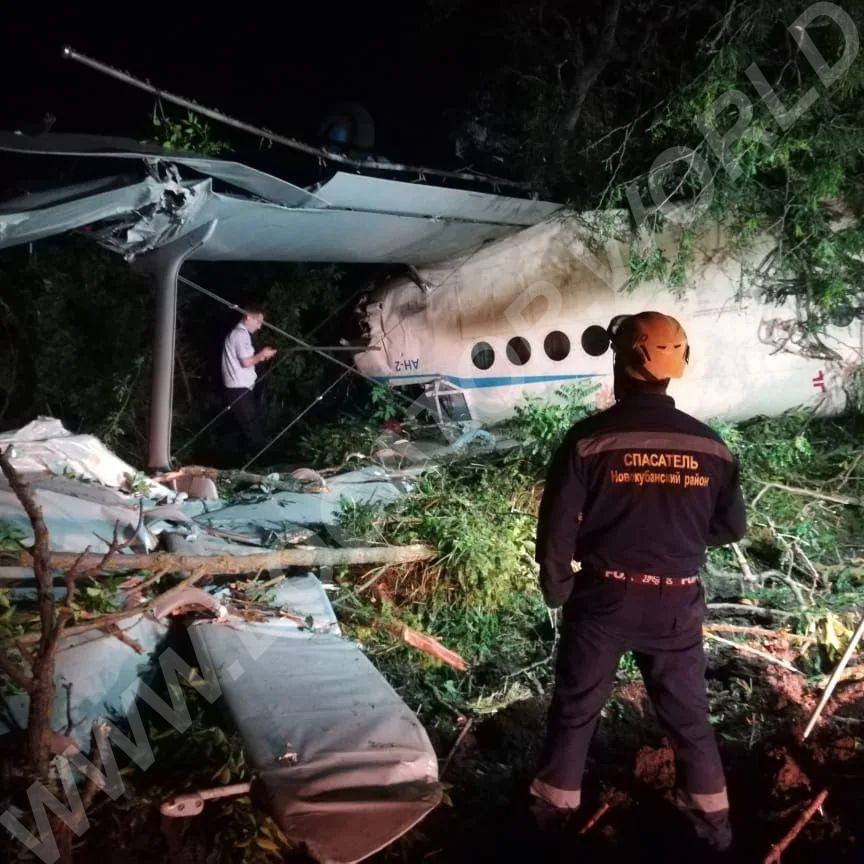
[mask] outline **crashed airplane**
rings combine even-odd
[[[684,289],[677,298],[658,280],[631,286],[628,262],[636,242],[625,214],[575,214],[549,202],[338,172],[308,189],[231,160],[170,153],[129,140],[70,135],[25,136],[0,133],[0,150],[23,158],[70,159],[87,168],[85,181],[29,194],[0,204],[0,249],[71,231],[80,231],[154,276],[158,282],[149,468],[167,468],[170,457],[171,376],[178,272],[184,260],[385,263],[406,265],[408,273],[380,285],[359,309],[364,338],[356,347],[355,367],[369,378],[423,394],[417,405],[429,408],[440,422],[491,424],[509,417],[525,395],[549,398],[566,383],[591,382],[600,407],[612,399],[605,328],[614,316],[660,307],[681,319],[695,348],[688,376],[672,388],[682,408],[702,418],[738,419],[807,405],[832,413],[844,408],[851,374],[864,354],[864,323],[860,314],[829,328],[817,353],[811,350],[792,304],[766,302],[746,276],[765,261],[774,244],[763,236],[742,259],[733,254],[722,228],[713,225],[698,238]],[[658,239],[659,248],[673,261],[680,231],[671,224]]]
[[[361,315],[369,346],[384,349],[359,353],[354,360],[362,371],[396,387],[420,385],[434,414],[442,421],[474,420],[489,425],[508,418],[525,397],[552,398],[560,387],[582,381],[591,383],[597,407],[607,407],[613,399],[607,326],[615,317],[655,308],[674,315],[683,323],[693,348],[688,374],[669,389],[682,409],[703,419],[741,420],[760,414],[774,415],[798,406],[812,406],[828,414],[844,410],[854,371],[864,357],[864,309],[827,329],[816,351],[807,340],[793,304],[766,303],[747,282],[746,271],[764,261],[774,246],[767,237],[756,243],[742,262],[730,252],[728,239],[716,225],[696,240],[686,288],[676,298],[661,281],[647,281],[630,288],[629,258],[636,243],[625,213],[573,214],[562,211],[509,237],[475,247],[458,258],[424,267],[381,286],[366,302]],[[671,225],[656,240],[668,261],[674,261],[680,232]],[[608,219],[618,224],[609,231]]]
[[[592,216],[569,213],[554,203],[340,172],[306,188],[234,161],[172,153],[132,141],[84,136],[0,134],[0,150],[10,159],[75,166],[74,176],[0,203],[0,249],[74,231],[82,233],[154,277],[157,288],[148,469],[169,469],[177,281],[184,261],[306,261],[406,264],[408,275],[380,285],[360,306],[363,339],[356,345],[355,368],[370,379],[422,392],[421,403],[445,423],[489,424],[508,418],[525,395],[550,397],[565,384],[583,381],[597,385],[594,396],[600,406],[612,399],[606,325],[614,316],[652,307],[671,312],[683,321],[694,348],[691,373],[672,391],[684,409],[701,416],[734,419],[808,404],[829,412],[842,410],[849,376],[862,357],[862,321],[854,318],[831,329],[818,356],[803,349],[794,308],[769,305],[743,286],[744,264],[730,256],[719,228],[698,238],[691,279],[695,285],[676,299],[658,282],[625,291],[632,240],[625,225],[608,235],[598,232]],[[271,811],[287,834],[306,839],[323,861],[360,861],[408,829],[435,806],[441,795],[434,752],[419,722],[355,645],[341,639],[332,607],[318,578],[308,574],[287,579],[274,602],[274,618],[254,624],[231,616],[218,596],[184,596],[118,624],[153,660],[171,615],[191,605],[207,613],[187,627],[190,640],[215,673]],[[63,480],[74,437],[50,424],[7,435],[48,514],[55,549],[81,553],[94,534],[119,521],[150,552],[157,536],[165,546],[214,555],[226,553],[225,531],[251,534],[293,520],[312,526],[330,521],[341,493],[365,502],[374,488],[385,498],[401,493],[385,474],[334,477],[329,498],[279,491],[264,507],[180,501],[171,490],[151,488],[140,526],[130,500],[117,492],[118,477],[98,478],[105,488]],[[57,698],[55,714],[82,717],[130,711],[145,662],[126,641],[94,631],[64,638],[57,667],[61,679],[76,681],[74,705]],[[196,814],[207,795],[165,802],[165,816]],[[13,510],[18,506],[10,492],[0,489],[0,503]],[[671,228],[659,241],[670,251],[677,241]],[[18,726],[27,712],[24,700],[12,708]],[[307,670],[304,675],[280,675],[287,668]],[[83,743],[87,728],[69,730]],[[765,257],[768,240],[752,254]],[[96,445],[80,441],[85,456]],[[96,462],[111,461],[97,448]]]

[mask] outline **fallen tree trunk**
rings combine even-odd
[[[56,656],[60,635],[70,613],[69,607],[58,612],[55,602],[49,563],[49,537],[42,510],[29,485],[12,465],[10,446],[5,452],[0,448],[0,468],[29,519],[34,533],[34,542],[28,563],[33,566],[39,611],[40,629],[37,635],[38,649],[29,660],[30,672],[29,685],[25,680],[25,673],[16,669],[15,662],[10,660],[6,667],[12,678],[25,686],[29,699],[26,741],[26,755],[29,767],[37,779],[47,779],[50,757],[49,743],[55,693],[55,676]],[[70,565],[69,589],[74,589],[74,574],[77,570],[74,559]]]
[[[104,572],[120,572],[144,569],[161,571],[165,573],[203,571],[210,575],[239,574],[288,567],[311,567],[362,564],[392,564],[407,563],[432,559],[436,553],[433,548],[420,544],[402,546],[358,547],[331,548],[325,547],[294,547],[289,549],[244,555],[185,555],[162,552],[157,553],[120,555],[105,562],[102,554],[51,553],[48,565],[49,569],[67,571],[76,566],[80,569],[100,569]],[[33,560],[29,553],[23,552],[13,556],[19,566],[32,566]]]

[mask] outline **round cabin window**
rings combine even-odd
[[[509,360],[515,365],[523,365],[527,363],[531,355],[531,349],[530,345],[526,339],[522,337],[513,337],[507,344],[506,353]]]
[[[609,335],[604,327],[597,325],[593,325],[586,328],[581,337],[581,344],[584,351],[591,356],[601,356],[608,350],[610,343]]]
[[[571,347],[569,338],[566,334],[560,331],[552,331],[546,337],[544,341],[544,348],[545,352],[550,359],[554,361],[562,361],[569,355]]]
[[[472,361],[475,367],[481,370],[487,370],[493,365],[495,358],[495,352],[491,345],[485,342],[479,342],[473,346],[471,354]]]

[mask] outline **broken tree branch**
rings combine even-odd
[[[244,555],[216,555],[210,556],[186,555],[162,552],[149,554],[134,554],[124,555],[105,561],[103,555],[89,554],[82,557],[75,553],[51,553],[47,567],[56,570],[67,570],[80,560],[89,568],[101,567],[103,572],[120,572],[144,569],[169,573],[202,571],[208,575],[239,574],[296,566],[303,567],[336,566],[346,564],[396,564],[427,560],[437,555],[435,550],[423,543],[403,546],[359,547],[330,548],[297,546],[289,549]],[[34,565],[33,556],[29,553],[18,553],[17,560],[20,565]]]
[[[381,619],[375,619],[375,625],[386,630],[412,647],[438,659],[444,663],[460,671],[467,671],[468,667],[466,662],[459,654],[446,648],[435,638],[421,633],[402,622],[388,621]]]
[[[818,810],[820,810],[829,793],[828,788],[824,788],[815,798],[784,837],[776,844],[774,844],[771,850],[764,860],[763,864],[779,864],[782,854],[800,833]]]
[[[441,768],[439,772],[439,781],[443,779],[452,761],[472,727],[473,725],[473,718],[468,718],[464,724]]]
[[[861,619],[843,655],[832,673],[820,699],[809,720],[802,737],[806,739],[812,731],[821,715],[852,656],[864,632],[864,614]]]
[[[290,476],[284,479],[279,475],[275,478],[253,472],[231,469],[225,470],[201,466],[192,465],[182,467],[177,470],[157,475],[152,478],[157,482],[166,483],[184,477],[204,477],[214,481],[221,480],[232,483],[245,483],[266,486],[277,491],[300,492],[310,485]]]
[[[56,651],[60,632],[69,614],[69,609],[56,612],[49,560],[49,537],[41,509],[30,487],[11,464],[8,451],[0,451],[0,468],[29,518],[34,534],[34,543],[29,556],[36,580],[40,625],[37,651],[31,662],[32,680],[27,690],[29,697],[27,736],[27,759],[31,769],[38,778],[47,778],[50,754],[48,739],[50,735],[55,691],[54,675]]]
[[[745,555],[737,542],[734,542],[730,544],[744,576],[745,581],[750,582],[754,582],[758,581],[757,577],[754,574]]]
[[[795,597],[798,604],[802,611],[807,609],[808,603],[803,596],[804,587],[787,575],[777,570],[764,571],[761,575],[762,580],[772,579],[780,582],[788,587],[792,592]]]
[[[612,805],[608,802],[603,802],[585,824],[579,831],[579,835],[585,835],[590,831],[611,808]]]
[[[107,632],[107,628],[113,624],[140,617],[148,610],[147,604],[128,610],[100,615],[92,619],[86,619],[75,625],[65,626],[63,636],[67,638],[79,635],[94,630],[102,630]],[[39,634],[33,633],[27,633],[15,638],[14,643],[21,652],[25,651],[27,646],[33,644],[39,640]],[[0,647],[7,649],[10,643],[0,643]]]
[[[704,635],[708,638],[732,648],[740,652],[756,656],[772,664],[778,665],[791,672],[804,677],[804,673],[799,670],[787,661],[783,660],[765,652],[751,647],[747,645],[729,640],[709,632]]]
[[[102,628],[104,632],[112,636],[134,650],[136,654],[143,655],[147,653],[141,644],[121,630],[116,622],[109,622]]]
[[[722,603],[711,603],[707,604],[708,611],[720,614],[725,613],[732,615],[750,616],[754,617],[787,619],[797,617],[797,613],[760,606],[734,603]]]
[[[758,482],[762,483],[766,489],[774,488],[794,494],[849,506],[856,506],[860,507],[864,506],[864,499],[850,496],[832,494],[804,488],[790,486],[772,481],[759,480]],[[760,494],[754,501],[758,500]]]
[[[704,630],[708,633],[739,633],[745,635],[770,638],[779,638],[808,645],[813,643],[814,639],[811,637],[793,633],[783,630],[774,630],[752,626],[725,624],[712,624],[704,626]]]

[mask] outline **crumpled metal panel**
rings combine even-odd
[[[129,641],[122,641],[110,633],[94,630],[70,636],[61,636],[56,662],[54,703],[51,728],[55,730],[66,730],[70,716],[75,724],[64,733],[86,754],[91,748],[92,723],[98,718],[126,716],[138,695],[138,684],[141,674],[157,656],[157,650],[168,632],[168,625],[140,613],[115,623]],[[26,727],[30,700],[24,693],[13,693],[4,698],[10,715],[0,718],[0,737]],[[139,654],[132,644],[140,646],[145,654]]]
[[[192,183],[169,181],[164,184],[164,194],[153,205],[131,213],[106,227],[93,229],[92,234],[101,244],[131,260],[137,256],[159,249],[200,229],[209,235],[206,227],[211,220],[207,218],[208,206],[212,199],[212,181],[208,178]]]
[[[23,209],[17,212],[5,212],[0,215],[0,249],[28,243],[74,230],[91,223],[125,216],[159,202],[165,191],[164,185],[149,177],[144,181],[120,188],[40,209]],[[65,190],[59,189],[57,195],[62,197]]]
[[[215,261],[293,261],[363,263],[407,263],[421,265],[446,260],[518,230],[517,226],[349,210],[301,208],[292,209],[265,202],[246,200],[212,192],[209,179],[193,183],[160,183],[150,178],[140,184],[43,209],[0,216],[0,249],[22,244],[108,220],[116,222],[93,232],[94,239],[128,258],[159,248],[211,221],[217,221],[213,236],[189,259]]]
[[[0,151],[59,156],[74,158],[89,158],[139,160],[186,166],[197,172],[223,181],[258,197],[289,207],[314,206],[326,206],[326,202],[315,194],[282,179],[234,161],[172,153],[153,146],[148,147],[127,139],[103,139],[119,146],[124,144],[132,149],[117,150],[97,148],[103,143],[99,136],[80,136],[50,135],[30,137],[0,131]]]

